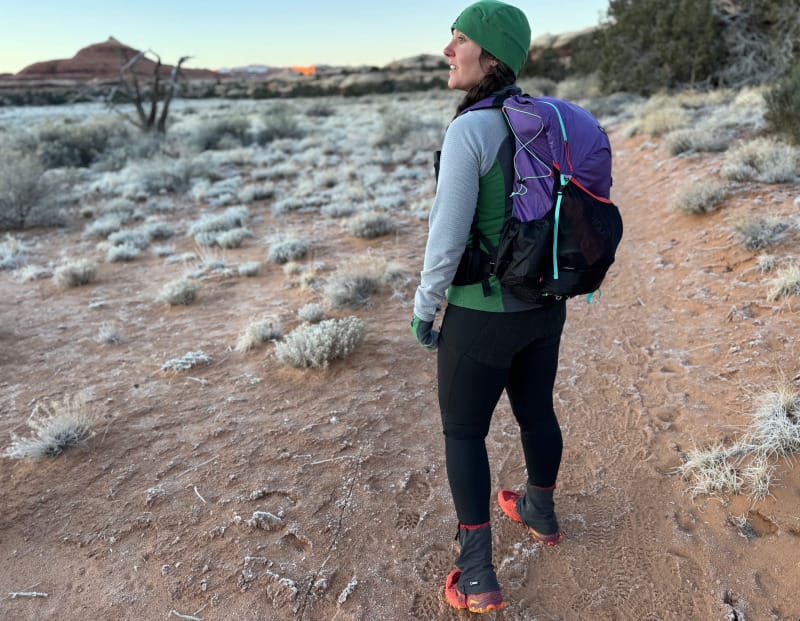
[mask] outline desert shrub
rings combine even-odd
[[[140,254],[140,248],[135,245],[128,243],[124,243],[120,245],[112,245],[107,249],[106,258],[107,262],[127,262],[135,260]]]
[[[57,208],[53,200],[58,188],[51,178],[44,174],[44,168],[34,156],[21,156],[11,153],[3,153],[0,157],[0,229],[22,229],[29,225],[48,220],[48,212]]]
[[[321,118],[333,116],[335,115],[335,109],[329,105],[321,102],[314,102],[307,107],[305,111],[307,116]]]
[[[254,277],[258,275],[261,267],[261,263],[257,261],[252,261],[240,264],[238,269],[239,275],[246,277]]]
[[[345,306],[358,307],[367,303],[371,295],[380,289],[386,281],[387,275],[387,261],[371,257],[355,259],[341,265],[324,286],[324,294],[331,308],[339,308]]]
[[[670,208],[692,214],[697,214],[708,213],[716,210],[719,205],[726,197],[726,191],[725,186],[714,182],[704,182],[680,188],[670,199],[668,204]]]
[[[525,73],[523,68],[518,83],[519,87],[526,93],[532,96],[552,96],[555,94],[557,83],[549,78],[540,77],[533,75],[522,75]]]
[[[217,232],[226,231],[239,228],[244,228],[248,220],[249,214],[248,208],[243,205],[234,207],[230,207],[220,214],[205,214],[191,224],[188,230],[189,235],[195,237],[200,233]]]
[[[229,230],[202,232],[195,234],[194,239],[198,245],[206,247],[218,246],[225,249],[237,248],[241,247],[245,239],[253,235],[248,229],[238,228]]]
[[[572,76],[558,83],[555,88],[553,96],[563,99],[574,101],[582,101],[589,97],[598,96],[601,92],[598,74],[592,74],[583,76]]]
[[[351,216],[356,210],[355,206],[350,204],[332,203],[321,207],[320,211],[321,215],[333,218],[338,218]]]
[[[83,231],[83,236],[90,238],[105,238],[121,229],[123,223],[118,214],[106,214],[88,224]]]
[[[800,149],[778,141],[773,138],[766,138],[762,137],[745,143],[727,152],[725,161],[720,171],[723,176],[738,181],[759,181],[765,183],[777,183],[792,182],[798,177],[798,165],[800,161]]]
[[[254,129],[254,141],[260,145],[264,145],[279,139],[298,139],[303,137],[306,132],[298,122],[296,118],[288,109],[281,107],[273,107],[273,109],[264,114],[261,120],[261,126]]]
[[[375,147],[393,147],[402,144],[418,125],[418,122],[407,112],[402,113],[398,110],[393,108],[381,109],[381,118],[380,127],[374,135],[372,142]]]
[[[158,300],[165,302],[172,306],[183,305],[190,305],[195,299],[200,286],[195,281],[182,277],[169,282],[164,285],[159,293]]]
[[[790,223],[780,217],[751,214],[736,221],[733,226],[735,231],[739,234],[742,243],[748,250],[762,250],[774,244],[782,239],[790,228]]]
[[[687,491],[695,495],[709,495],[738,494],[746,491],[756,500],[765,498],[769,493],[770,484],[774,477],[774,460],[778,458],[790,458],[800,452],[800,396],[791,385],[781,385],[776,391],[763,394],[758,399],[752,415],[752,421],[740,439],[731,446],[717,445],[708,449],[698,449],[688,453],[678,472],[692,483]]]
[[[238,191],[237,197],[240,202],[245,203],[261,200],[269,199],[273,197],[275,193],[275,188],[274,183],[269,183],[253,184],[247,184]]]
[[[722,152],[728,149],[733,139],[732,132],[717,128],[701,128],[696,127],[671,130],[664,137],[664,143],[671,154],[676,155],[687,152]]]
[[[267,258],[269,262],[280,264],[284,264],[290,261],[295,261],[304,258],[308,254],[309,248],[308,242],[302,239],[290,238],[273,243],[269,248]]]
[[[99,343],[104,344],[118,344],[123,340],[118,326],[109,322],[102,322],[95,340]]]
[[[768,300],[774,301],[780,298],[795,295],[800,295],[800,264],[796,263],[791,263],[778,269],[773,280],[771,281],[768,293]]]
[[[201,150],[208,150],[225,149],[248,144],[249,140],[248,135],[250,128],[250,120],[243,116],[223,116],[207,120],[199,125],[191,139],[192,143]]]
[[[329,319],[316,324],[304,324],[287,334],[283,341],[276,343],[275,354],[278,361],[285,365],[297,368],[326,368],[332,360],[342,358],[353,352],[362,343],[366,330],[366,323],[357,317],[349,317],[345,319]]]
[[[79,395],[71,398],[66,396],[63,400],[36,405],[27,424],[34,433],[31,437],[23,438],[11,433],[12,443],[5,453],[9,457],[19,459],[32,459],[37,460],[60,455],[70,447],[84,447],[89,439],[94,435],[94,427],[100,418],[98,412],[90,406],[84,396]]]
[[[386,235],[392,233],[396,228],[395,222],[387,215],[383,213],[374,212],[363,212],[352,217],[346,222],[346,227],[349,232],[357,237],[369,239]]]
[[[321,321],[325,318],[325,314],[322,305],[315,303],[309,303],[297,310],[297,315],[300,320],[309,323],[317,323]]]
[[[56,284],[64,288],[72,288],[88,284],[94,281],[97,273],[97,264],[90,260],[86,259],[78,259],[70,261],[56,268],[53,273],[53,279]]]
[[[22,267],[27,261],[27,250],[25,244],[20,240],[15,238],[10,235],[6,235],[5,239],[0,244],[0,270],[12,270]]]
[[[258,344],[270,341],[279,340],[282,335],[280,329],[272,318],[267,317],[253,318],[246,327],[243,333],[239,337],[235,349],[238,352],[246,352],[255,348]]]
[[[765,116],[767,123],[778,132],[784,135],[793,143],[800,144],[800,115],[798,111],[800,107],[800,62],[796,62],[790,73],[786,78],[776,85],[766,94],[765,98],[767,109]]]
[[[175,236],[176,232],[175,228],[171,225],[165,222],[157,221],[147,221],[138,228],[152,240],[164,240],[169,239]]]
[[[168,360],[161,366],[161,370],[165,372],[177,372],[189,370],[201,364],[206,364],[210,363],[210,357],[201,350],[188,352],[182,356]]]
[[[49,122],[40,127],[37,133],[37,154],[46,168],[69,167],[87,167],[101,158],[114,134],[127,133],[124,127],[114,124],[88,121],[84,122],[76,122],[72,119],[59,122]]]
[[[756,264],[757,269],[761,272],[764,273],[772,271],[776,267],[777,261],[775,255],[767,254],[762,254],[757,257]]]
[[[147,248],[151,240],[148,230],[137,229],[118,230],[108,236],[108,242],[114,246],[121,246],[125,245],[134,247],[140,250]]]

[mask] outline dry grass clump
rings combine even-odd
[[[137,228],[133,229],[120,230],[112,233],[108,236],[108,242],[114,246],[131,246],[141,250],[145,249],[149,246],[151,239],[149,231],[145,229]]]
[[[276,344],[275,353],[277,360],[285,365],[297,368],[326,368],[332,360],[342,358],[353,352],[362,342],[366,332],[366,323],[357,317],[349,317],[344,319],[329,319],[316,324],[304,324],[289,333],[284,340]]]
[[[26,245],[20,240],[10,235],[6,235],[5,239],[0,244],[0,270],[11,270],[21,268],[27,261]]]
[[[176,372],[189,370],[201,364],[206,364],[210,362],[210,358],[201,350],[197,351],[191,351],[178,358],[171,359],[167,361],[162,365],[161,370],[167,372],[172,371]]]
[[[99,343],[104,344],[118,344],[122,342],[122,336],[118,326],[116,324],[108,322],[102,322],[95,340]]]
[[[83,236],[89,238],[105,239],[110,235],[120,230],[123,225],[123,221],[118,214],[106,214],[91,222],[84,230]]]
[[[307,323],[318,323],[325,318],[325,313],[321,304],[315,303],[309,303],[297,310],[297,315],[300,320]]]
[[[783,239],[790,228],[790,223],[779,217],[773,216],[749,215],[734,222],[733,228],[740,236],[742,243],[747,249],[755,251],[764,249]]]
[[[22,459],[27,458],[37,460],[60,455],[71,447],[84,447],[86,443],[94,434],[94,427],[100,417],[97,411],[89,405],[84,394],[71,397],[65,397],[61,400],[37,405],[27,423],[33,433],[31,437],[23,438],[11,433],[12,445],[4,452],[7,457]]]
[[[673,99],[665,96],[652,96],[644,106],[638,116],[634,121],[635,132],[652,136],[659,136],[688,127],[690,123],[690,116],[686,109]]]
[[[254,235],[248,229],[242,228],[229,229],[231,230],[203,232],[197,234],[193,237],[198,245],[207,247],[218,246],[225,249],[231,249],[241,247],[245,239]]]
[[[705,182],[680,188],[671,198],[668,203],[670,208],[692,214],[699,214],[712,212],[717,209],[720,204],[726,197],[726,189],[724,185],[713,182]]]
[[[249,203],[255,201],[269,199],[275,195],[275,187],[274,183],[267,182],[269,183],[253,184],[247,184],[238,191],[237,198],[243,203]]]
[[[185,277],[182,277],[169,282],[164,285],[157,300],[165,302],[172,306],[183,305],[190,305],[195,299],[200,286],[196,282]]]
[[[91,260],[85,259],[70,260],[65,264],[56,268],[53,274],[53,279],[56,284],[64,288],[72,288],[88,284],[94,281],[97,273],[97,264]]]
[[[800,295],[800,263],[793,262],[778,269],[774,279],[770,283],[771,285],[768,294],[768,300],[774,301],[784,297],[788,297],[794,295]]]
[[[267,317],[253,318],[246,327],[243,333],[238,338],[235,350],[242,353],[252,350],[259,344],[265,342],[279,340],[282,336],[280,328],[276,324],[274,319]]]
[[[798,164],[800,164],[800,149],[790,146],[775,139],[762,137],[743,144],[727,153],[725,162],[721,168],[720,173],[724,177],[739,181],[757,181],[765,183],[783,183],[796,181],[798,174]]]
[[[371,239],[387,235],[395,231],[396,225],[394,221],[387,215],[383,213],[371,211],[372,212],[362,212],[350,218],[345,225],[348,231],[355,236],[360,238]]]
[[[750,427],[745,432],[740,440],[728,448],[719,445],[706,449],[698,449],[689,453],[678,471],[692,483],[687,491],[695,495],[710,495],[739,494],[746,490],[754,499],[762,499],[769,495],[770,484],[774,481],[774,459],[789,458],[800,452],[800,394],[789,385],[782,385],[776,391],[764,394],[758,400]]]
[[[267,257],[270,262],[279,264],[283,264],[301,259],[307,255],[309,250],[309,246],[308,242],[302,239],[294,238],[289,238],[273,243],[269,248]]]
[[[686,128],[671,131],[664,136],[664,142],[669,151],[673,155],[689,152],[722,152],[728,149],[733,139],[732,132],[710,127]]]

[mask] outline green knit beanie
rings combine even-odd
[[[510,68],[518,76],[528,57],[531,39],[530,26],[524,13],[518,8],[497,0],[479,0],[462,11],[451,28],[458,30],[466,35],[481,47]]]

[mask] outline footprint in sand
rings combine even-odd
[[[399,531],[406,532],[417,528],[422,518],[421,510],[423,506],[431,497],[431,487],[422,473],[412,473],[407,480],[397,498],[398,512],[396,520],[396,526]]]

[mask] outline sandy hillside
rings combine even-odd
[[[0,438],[5,449],[12,431],[23,436],[34,403],[87,389],[103,420],[86,448],[44,461],[0,460],[0,618],[12,620],[165,619],[179,615],[206,620],[357,620],[468,619],[444,606],[440,592],[455,555],[456,522],[448,492],[435,392],[435,357],[417,346],[408,330],[414,284],[425,242],[425,223],[411,213],[398,213],[399,233],[376,240],[360,240],[306,212],[274,218],[267,200],[250,204],[255,238],[226,254],[235,262],[265,259],[261,238],[279,228],[309,237],[323,277],[349,256],[372,254],[402,265],[413,278],[374,294],[366,307],[328,311],[330,317],[358,316],[368,323],[366,339],[355,353],[323,370],[289,370],[273,360],[271,343],[242,354],[232,348],[249,318],[265,312],[279,319],[286,333],[298,324],[296,309],[322,296],[268,264],[256,278],[208,276],[192,306],[170,307],[153,301],[164,283],[180,275],[183,268],[148,254],[130,263],[101,263],[96,283],[64,291],[48,279],[23,283],[0,271]],[[798,547],[800,543],[800,469],[777,460],[772,496],[756,503],[747,496],[693,499],[675,470],[691,448],[734,441],[749,423],[756,398],[784,378],[799,386],[798,298],[767,302],[768,278],[732,232],[731,220],[755,209],[796,216],[797,187],[741,184],[717,213],[694,217],[667,209],[665,200],[684,179],[713,179],[721,155],[674,158],[657,142],[627,137],[619,126],[611,134],[616,156],[614,197],[623,210],[626,235],[599,304],[570,300],[555,398],[566,444],[556,503],[566,541],[554,549],[535,545],[493,505],[494,559],[509,607],[492,618],[510,620],[800,620]],[[507,402],[500,402],[488,441],[495,488],[523,486],[525,475],[518,435]],[[35,244],[30,261],[41,265],[64,256],[94,256],[94,243],[81,239],[82,222],[63,229],[24,233]],[[186,372],[161,372],[162,363],[200,349],[211,361]],[[95,340],[102,322],[119,324],[123,342],[111,346]],[[276,517],[262,528],[247,524],[258,510]],[[789,255],[800,240],[794,232],[775,252]],[[182,235],[175,242],[178,252],[193,250],[192,239]],[[9,597],[14,592],[46,592],[47,597]]]

